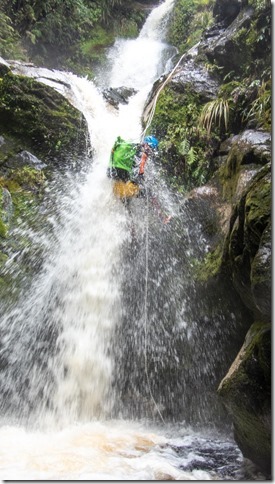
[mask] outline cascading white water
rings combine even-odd
[[[65,417],[90,419],[96,417],[105,407],[104,401],[112,373],[112,361],[107,352],[112,330],[119,321],[119,273],[113,281],[112,272],[120,262],[119,257],[121,247],[127,235],[125,228],[127,214],[113,197],[111,183],[106,177],[106,169],[112,145],[118,133],[127,139],[136,140],[140,139],[142,109],[150,87],[157,77],[158,66],[162,59],[161,53],[165,45],[154,40],[158,48],[146,53],[147,63],[152,65],[150,72],[143,71],[144,52],[140,64],[134,56],[126,57],[124,52],[115,57],[113,71],[110,77],[110,86],[113,82],[135,88],[138,92],[128,104],[115,113],[105,104],[94,85],[87,80],[68,74],[68,81],[72,87],[73,101],[84,114],[89,124],[91,144],[94,150],[94,164],[92,172],[78,197],[81,204],[67,225],[68,237],[61,236],[60,247],[53,266],[54,273],[61,275],[61,286],[66,288],[62,297],[61,333],[58,340],[61,351],[57,358],[53,358],[52,367],[61,369],[58,373],[55,368],[56,388],[52,402],[55,413],[59,421]],[[173,5],[173,0],[167,0],[160,7],[154,10],[147,22],[146,34],[142,31],[136,42],[139,51],[141,42],[151,43],[150,30],[154,36],[158,26],[163,27],[163,18],[167,16]],[[142,86],[136,75],[129,85],[128,72],[134,67],[137,74],[141,70],[145,73]],[[74,231],[78,232],[77,239],[70,236]],[[152,22],[155,29],[149,29]],[[117,69],[121,73],[118,80]],[[123,58],[123,68],[120,67]]]
[[[51,257],[45,264],[41,274],[27,295],[25,294],[15,310],[6,316],[4,323],[8,328],[10,320],[13,326],[20,327],[23,337],[15,343],[19,353],[21,339],[28,345],[26,334],[43,333],[45,322],[49,320],[58,334],[57,341],[47,364],[50,383],[46,380],[41,382],[45,376],[35,360],[31,365],[33,346],[27,349],[21,371],[28,375],[28,400],[35,400],[40,390],[43,395],[43,402],[39,412],[39,420],[44,419],[48,425],[50,421],[61,423],[72,420],[96,418],[104,413],[111,402],[106,400],[112,373],[112,360],[109,349],[113,330],[120,319],[119,257],[121,248],[128,235],[126,230],[127,214],[119,201],[114,199],[111,181],[105,176],[112,145],[118,135],[134,141],[140,140],[142,109],[151,85],[157,77],[162,61],[161,53],[167,46],[161,42],[167,17],[173,6],[173,0],[167,0],[152,12],[137,40],[123,41],[123,49],[118,53],[115,46],[110,53],[113,66],[109,81],[109,85],[125,85],[137,91],[128,104],[115,111],[107,105],[97,88],[92,82],[69,73],[51,73],[43,69],[31,69],[17,64],[18,71],[35,77],[59,90],[63,87],[63,92],[79,110],[83,112],[87,120],[90,134],[90,142],[94,152],[93,166],[85,184],[75,187],[66,199],[61,202],[61,227],[56,227],[53,246],[49,248]],[[16,374],[16,389],[21,384],[15,361],[7,375],[8,387]],[[13,335],[7,332],[5,345],[12,344]],[[59,83],[54,84],[54,74]],[[10,394],[13,390],[9,388],[5,390]],[[136,59],[137,51],[141,57]],[[72,87],[66,89],[64,85]]]
[[[10,365],[0,381],[7,403],[7,413],[12,421],[26,417],[32,429],[7,425],[11,422],[4,419],[5,425],[0,430],[2,446],[0,453],[0,477],[7,479],[59,479],[79,480],[120,479],[142,480],[147,479],[210,480],[218,475],[202,470],[181,470],[180,465],[188,466],[196,454],[201,463],[207,463],[207,458],[201,452],[199,435],[188,429],[179,430],[167,425],[165,433],[147,424],[110,420],[105,423],[113,404],[111,388],[115,369],[111,348],[115,330],[123,318],[121,268],[122,247],[129,241],[129,216],[112,192],[112,183],[106,176],[109,154],[117,135],[137,142],[141,135],[141,114],[148,93],[153,83],[165,70],[163,56],[169,47],[163,41],[167,18],[175,0],[167,0],[153,10],[136,40],[118,40],[109,53],[109,64],[112,68],[108,82],[99,75],[98,80],[100,87],[131,87],[138,92],[117,112],[104,101],[99,89],[91,82],[68,73],[49,72],[22,66],[15,67],[18,71],[37,78],[63,92],[86,117],[89,128],[91,145],[94,151],[93,165],[83,184],[71,184],[67,196],[60,198],[60,209],[57,220],[53,220],[54,235],[45,239],[50,256],[30,290],[25,292],[17,307],[6,316],[2,323],[7,329],[3,343],[11,354]],[[210,436],[201,440],[219,454],[220,447],[231,449],[232,461],[239,460],[239,451],[225,440],[221,443]],[[162,184],[162,200],[171,211],[173,206],[168,193]],[[47,79],[50,75],[70,85],[70,89]],[[142,214],[137,221],[137,230],[145,231]],[[162,340],[158,342],[164,357],[168,349]],[[152,281],[156,287],[160,285],[161,276]],[[171,258],[171,268],[177,263]],[[33,408],[38,401],[38,410]]]

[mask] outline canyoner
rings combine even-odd
[[[148,158],[153,161],[159,142],[154,136],[149,135],[144,138],[142,142],[137,144],[124,140],[119,136],[118,136],[112,149],[109,164],[107,171],[107,176],[113,180],[113,193],[124,202],[129,201],[130,198],[135,197],[145,197],[145,182],[144,178],[145,172],[145,166],[148,160]]]

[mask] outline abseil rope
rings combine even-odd
[[[143,140],[146,133],[152,122],[156,107],[156,105],[159,95],[162,90],[170,80],[173,75],[181,62],[183,58],[186,53],[184,53],[181,57],[164,82],[160,87],[157,92],[154,99],[152,107],[150,111],[149,117],[146,125],[141,135],[141,139]]]
[[[144,326],[145,338],[144,351],[145,373],[146,377],[150,396],[163,423],[164,425],[164,419],[158,406],[157,402],[156,402],[152,393],[150,380],[148,372],[147,349],[147,341],[148,319],[148,312],[147,308],[148,302],[148,281],[149,271],[148,267],[149,253],[149,210],[148,195],[148,191],[145,182],[146,204],[146,230],[145,253],[145,283],[144,306]]]
[[[144,307],[144,320],[145,342],[144,350],[145,372],[150,396],[154,404],[162,422],[165,423],[164,419],[156,401],[152,393],[150,380],[148,372],[147,347],[148,318],[148,312],[147,308],[148,300],[148,280],[149,272],[148,267],[149,245],[149,214],[148,191],[145,184],[146,200],[146,230],[145,265],[145,284]],[[157,100],[160,93],[165,86],[170,80],[185,54],[183,54],[176,65],[160,88],[158,90],[153,103],[146,126],[141,135],[141,139],[143,139],[147,130],[151,124],[155,112]]]

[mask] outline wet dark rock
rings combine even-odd
[[[228,372],[222,381],[219,386],[218,391],[233,419],[234,429],[234,437],[244,456],[253,462],[268,476],[271,472],[271,331],[270,324],[255,323],[248,332],[243,346]]]
[[[219,84],[207,70],[202,64],[196,63],[194,59],[190,57],[190,59],[183,63],[179,70],[174,74],[172,79],[171,84],[174,88],[180,92],[184,92],[188,86],[190,88],[199,95],[201,102],[207,102],[214,99],[217,95],[219,86]]]
[[[174,73],[169,82],[169,86],[171,86],[174,91],[184,94],[187,89],[194,93],[199,95],[201,102],[204,103],[214,99],[217,95],[219,87],[219,83],[207,70],[204,65],[196,61],[196,50],[191,54],[193,55],[187,53],[182,59],[181,63],[177,70]],[[146,122],[152,105],[153,105],[155,99],[162,87],[167,81],[167,74],[158,79],[154,84],[146,104],[143,115],[144,124]]]
[[[36,80],[19,75],[9,74],[3,76],[1,84],[1,96],[6,100],[0,104],[0,133],[6,138],[13,138],[15,145],[20,143],[22,147],[32,152],[38,157],[53,157],[58,154],[59,159],[65,160],[68,156],[83,154],[86,150],[87,124],[82,114],[67,101],[61,94],[51,87],[38,82]]]
[[[241,0],[216,0],[213,10],[213,14],[215,18],[218,22],[224,22],[225,25],[229,25],[238,15],[245,2]]]
[[[225,29],[223,25],[211,27],[213,28],[206,33],[199,46],[199,53],[206,55],[210,62],[215,62],[224,68],[224,72],[227,73],[233,70],[237,72],[240,70],[241,66],[245,65],[249,55],[249,53],[245,43],[240,42],[237,38],[237,34],[243,29],[248,29],[251,23],[253,15],[253,8],[247,8],[242,10],[232,23]]]
[[[218,81],[207,70],[204,65],[199,62],[196,57],[197,53],[197,49],[191,49],[182,59],[180,66],[175,71],[172,76],[170,75],[172,74],[162,76],[155,82],[149,95],[143,112],[143,124],[145,125],[148,120],[156,98],[164,86],[169,82],[169,88],[177,94],[184,97],[186,93],[191,93],[199,98],[202,103],[205,103],[214,99],[217,95],[219,87]],[[177,104],[178,100],[175,100],[175,105]],[[168,81],[168,75],[171,76]],[[183,98],[181,102],[185,102]]]
[[[117,108],[118,108],[119,104],[128,104],[129,100],[129,98],[135,94],[136,90],[132,88],[122,87],[116,88],[112,88],[112,87],[103,91],[103,95],[106,100],[113,106]]]
[[[232,139],[232,143],[237,145],[237,149],[238,149],[242,152],[243,156],[241,163],[242,164],[256,163],[257,164],[265,164],[271,161],[271,134],[268,132],[253,130],[245,130],[241,135],[236,136]]]
[[[271,214],[272,193],[271,188],[271,138],[269,132],[250,130],[246,130],[236,136],[232,136],[221,144],[218,154],[222,161],[219,170],[219,181],[213,181],[215,190],[208,187],[193,190],[189,195],[189,202],[197,205],[199,214],[202,207],[206,207],[201,221],[203,228],[211,218],[216,221],[216,228],[223,239],[221,252],[217,248],[211,251],[212,256],[204,266],[204,276],[208,275],[208,282],[215,275],[227,274],[228,280],[232,280],[233,286],[246,307],[252,313],[252,320],[260,322],[251,327],[244,345],[237,359],[220,385],[219,392],[226,407],[232,416],[235,439],[244,455],[253,462],[265,477],[270,475],[271,437],[271,391],[270,370],[271,366],[270,345],[270,326],[272,306],[272,276],[271,249],[272,245]],[[223,226],[218,225],[222,219],[218,217],[226,208]],[[214,233],[212,239],[208,238],[210,245],[215,242]]]
[[[260,312],[268,317],[271,313],[272,309],[272,300],[271,296],[272,286],[272,274],[271,272],[272,262],[271,258],[272,254],[272,240],[271,223],[269,223],[262,235],[257,253],[256,254],[251,265],[251,288],[253,299],[257,308]]]
[[[168,445],[181,459],[182,462],[180,466],[182,470],[190,472],[198,470],[210,472],[215,480],[217,478],[226,480],[233,479],[237,479],[241,473],[241,455],[239,450],[234,442],[226,441],[219,441],[214,439],[200,438],[194,438],[191,443],[189,442],[184,445],[179,446],[173,445]]]
[[[193,189],[186,198],[184,210],[190,210],[194,213],[196,213],[196,221],[200,224],[205,238],[212,248],[224,235],[228,229],[228,221],[231,211],[231,205],[223,201],[222,201],[217,187],[210,185],[204,185],[204,186]]]
[[[234,209],[231,220],[229,233],[225,245],[225,258],[228,262],[232,275],[234,285],[244,302],[254,313],[257,316],[264,320],[270,320],[271,296],[271,256],[270,252],[271,234],[268,228],[271,220],[271,166],[268,164],[262,168],[252,180]],[[263,265],[259,264],[264,261]]]
[[[2,76],[6,74],[10,71],[10,68],[8,62],[6,61],[1,57],[0,58],[0,76]]]
[[[48,166],[40,160],[34,155],[28,151],[27,150],[23,150],[13,157],[8,160],[6,164],[6,167],[11,168],[15,168],[26,165],[30,166],[38,170],[42,170]]]
[[[227,154],[226,160],[219,170],[220,177],[223,188],[223,192],[224,196],[234,202],[239,201],[246,187],[262,166],[271,161],[271,136],[268,132],[253,130],[246,130],[240,134],[231,137],[223,142],[218,153],[224,156]]]

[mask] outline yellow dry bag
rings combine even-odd
[[[114,182],[113,189],[114,195],[120,198],[131,198],[138,195],[139,191],[139,186],[136,184],[130,181],[125,182],[121,180],[115,180]]]

